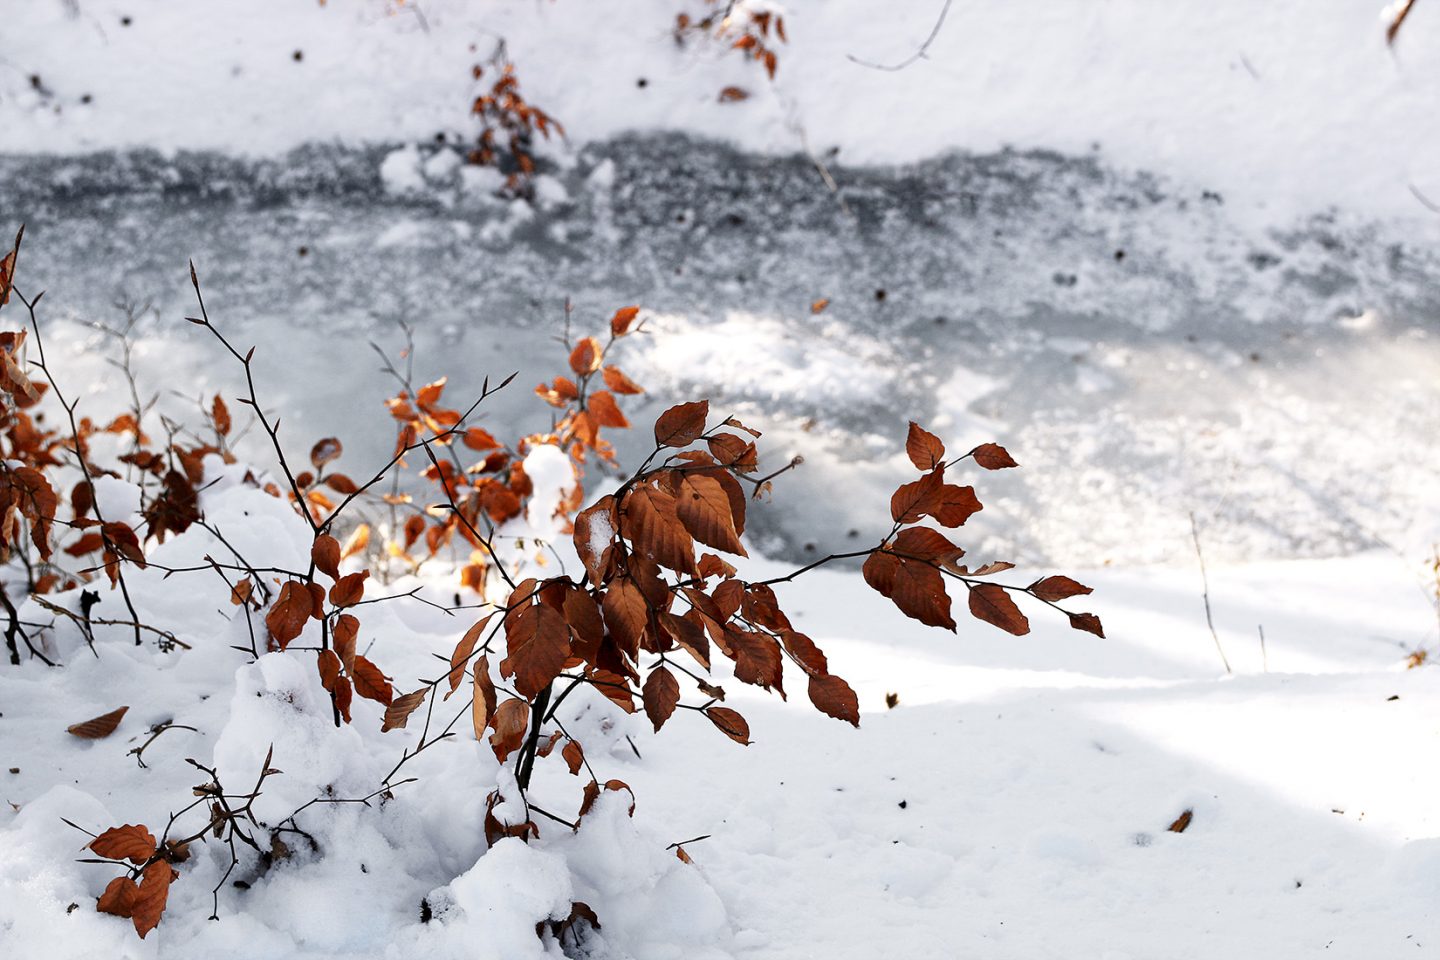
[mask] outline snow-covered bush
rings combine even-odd
[[[1000,445],[984,444],[948,460],[943,441],[912,422],[905,448],[920,477],[897,487],[889,503],[890,530],[875,544],[760,580],[742,575],[747,508],[800,460],[762,469],[758,431],[733,418],[714,418],[705,399],[676,404],[654,422],[652,450],[636,467],[622,470],[606,432],[629,427],[621,399],[644,391],[613,362],[615,347],[643,325],[637,306],[616,311],[602,336],[566,337],[568,370],[535,390],[554,411],[549,428],[509,441],[471,422],[477,410],[509,377],[462,408],[445,404],[445,380],[415,386],[408,370],[389,365],[400,390],[385,403],[396,433],[392,457],[358,478],[337,469],[343,450],[333,437],[316,442],[299,470],[254,384],[254,348],[242,351],[210,318],[193,265],[197,318],[243,378],[243,393],[207,403],[203,436],[139,403],[107,422],[79,415],[45,358],[36,302],[12,288],[20,240],[0,265],[0,301],[19,300],[37,353],[26,358],[24,330],[0,335],[4,587],[23,590],[28,617],[6,596],[10,664],[21,669],[93,654],[103,672],[127,648],[149,646],[180,663],[156,676],[156,701],[229,704],[209,760],[192,760],[192,799],[153,797],[170,815],[90,831],[90,858],[120,869],[97,899],[98,911],[129,918],[142,938],[162,921],[174,883],[192,871],[207,878],[212,918],[223,886],[278,871],[283,890],[289,862],[341,845],[393,850],[367,837],[418,828],[383,822],[401,786],[425,779],[444,797],[478,795],[443,846],[454,861],[419,904],[422,919],[488,909],[496,944],[538,931],[535,952],[593,936],[611,918],[638,937],[655,913],[626,900],[664,889],[712,917],[715,907],[684,873],[689,855],[646,857],[627,850],[634,791],[602,769],[619,720],[642,712],[654,730],[695,714],[735,743],[750,743],[748,720],[725,700],[728,679],[781,694],[799,682],[818,711],[859,726],[858,698],[812,639],[794,625],[776,588],[831,561],[863,560],[864,580],[910,618],[956,631],[947,583],[966,588],[970,615],[1018,636],[1030,628],[1015,593],[1052,607],[1089,589],[1061,575],[1014,587],[989,579],[1012,565],[996,561],[971,569],[949,534],[982,507],[973,488],[950,480],[963,460],[990,471],[1017,465]],[[236,453],[232,406],[247,410],[274,463],[247,466]],[[102,742],[125,721],[125,706],[73,725],[72,736]],[[92,612],[106,584],[127,615],[101,618]],[[159,719],[135,757],[168,730],[197,728]],[[1076,629],[1102,634],[1093,614],[1065,612]],[[433,748],[452,740],[472,744],[440,761]],[[540,790],[534,772],[543,759],[557,772]],[[47,394],[63,417],[51,422],[39,409]],[[457,582],[470,600],[441,601]],[[578,779],[566,802],[561,769]]]

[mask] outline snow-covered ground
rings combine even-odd
[[[8,955],[70,957],[540,957],[534,924],[579,898],[594,907],[604,924],[592,957],[1044,957],[1403,956],[1440,938],[1440,854],[1430,765],[1440,684],[1432,670],[1404,670],[1404,655],[1435,638],[1434,608],[1393,557],[1363,557],[1212,569],[1210,587],[1220,641],[1236,672],[1227,678],[1203,621],[1198,573],[1183,570],[1087,571],[1109,639],[1076,634],[1037,615],[1034,635],[1018,639],[970,625],[957,637],[902,621],[850,573],[813,572],[781,590],[799,628],[825,640],[834,670],[855,682],[863,715],[859,731],[728,684],[756,742],[743,749],[689,714],[653,736],[643,715],[614,715],[597,700],[568,707],[564,725],[584,738],[599,775],[631,783],[639,802],[633,821],[619,797],[603,802],[576,834],[546,821],[530,849],[511,839],[484,853],[482,798],[500,774],[488,749],[465,733],[419,756],[405,771],[418,779],[384,802],[311,806],[296,818],[290,857],[262,869],[251,857],[220,893],[220,921],[209,921],[210,891],[229,861],[222,844],[195,844],[159,931],[142,943],[127,923],[88,906],[115,871],[76,861],[86,838],[59,819],[93,831],[126,822],[161,823],[205,777],[181,761],[192,755],[217,768],[224,785],[250,783],[272,744],[275,768],[255,812],[272,827],[315,797],[367,797],[418,732],[378,733],[380,708],[361,703],[353,726],[334,728],[307,653],[271,653],[252,663],[244,619],[219,610],[214,596],[152,570],[129,579],[148,620],[194,642],[193,651],[135,648],[123,627],[99,631],[97,658],[63,628],[50,650],[64,666],[27,665],[0,673],[7,810],[0,818],[0,926]],[[278,501],[237,483],[239,468],[204,494],[207,516],[252,563],[303,566],[309,530]],[[367,607],[362,648],[394,673],[401,691],[435,670],[469,620],[405,602]],[[555,763],[532,786],[532,799],[567,815],[579,801],[579,783]],[[198,528],[154,551],[154,562],[179,567],[221,547]],[[86,743],[63,727],[125,705],[131,708],[114,736]],[[197,729],[168,731],[134,758],[151,725],[169,720]],[[664,847],[697,837],[686,865]],[[469,708],[458,700],[437,710],[437,723]],[[1165,829],[1187,809],[1194,813],[1183,834]],[[781,573],[782,565],[758,560],[753,575]]]
[[[1440,532],[1440,125],[1440,6],[1418,0],[1392,49],[1377,1],[1050,2],[1043,5],[793,0],[776,83],[734,54],[670,38],[681,0],[251,2],[204,7],[150,0],[0,0],[0,235],[27,220],[27,285],[44,289],[57,370],[99,411],[122,389],[87,321],[115,321],[117,295],[144,303],[137,354],[142,380],[193,397],[229,375],[189,325],[185,261],[195,258],[216,316],[259,348],[262,393],[283,410],[291,442],[336,433],[357,461],[381,459],[382,382],[364,340],[397,346],[396,320],[415,326],[422,378],[448,373],[456,393],[520,369],[487,415],[515,432],[540,427],[528,385],[556,370],[559,303],[571,295],[583,320],[638,301],[654,334],[627,344],[624,366],[651,389],[631,410],[642,425],[671,402],[708,394],[763,426],[774,455],[808,458],[752,526],[760,573],[867,538],[904,463],[896,442],[913,416],[961,444],[1002,439],[1025,469],[987,477],[970,542],[1041,572],[1077,563],[1107,640],[1034,617],[1035,634],[1018,639],[969,623],[954,637],[904,620],[848,570],[817,571],[783,587],[782,600],[860,694],[861,729],[734,688],[755,744],[739,748],[698,718],[678,717],[662,733],[591,702],[573,711],[598,773],[633,785],[638,808],[604,796],[578,833],[542,820],[540,841],[484,847],[484,796],[507,776],[467,730],[406,766],[419,778],[382,803],[310,806],[272,866],[248,858],[207,919],[228,855],[198,843],[160,928],[146,939],[92,906],[112,872],[82,862],[85,829],[164,820],[203,778],[184,758],[215,766],[227,783],[252,781],[271,743],[277,769],[256,812],[273,825],[315,796],[367,796],[417,733],[379,733],[379,708],[361,702],[354,727],[334,728],[305,653],[252,657],[226,598],[153,571],[131,575],[144,616],[195,646],[166,654],[102,628],[96,657],[64,626],[51,639],[60,667],[0,667],[0,957],[539,957],[534,923],[583,899],[603,920],[594,958],[1358,958],[1424,956],[1440,948],[1440,831],[1432,757],[1440,735],[1435,667],[1406,670],[1407,655],[1440,644],[1429,553]],[[503,36],[531,100],[564,122],[569,140],[547,145],[535,204],[499,201],[434,138],[468,135],[469,71]],[[402,690],[435,672],[469,622],[414,603],[370,607],[365,638]],[[308,529],[232,478],[204,492],[206,511],[254,562],[303,563]],[[540,764],[535,800],[570,817],[580,800],[577,780]],[[131,710],[111,738],[80,743],[64,727],[126,704]],[[1206,620],[1189,515],[1198,517],[1226,675]],[[198,529],[157,549],[161,562],[201,557],[216,546]],[[901,71],[874,70],[915,53],[944,8],[947,16],[925,56]],[[152,723],[173,728],[134,758]],[[752,96],[720,103],[726,84]]]

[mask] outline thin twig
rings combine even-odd
[[[1214,626],[1208,588],[1208,577],[1201,547],[1196,518],[1192,510],[1189,516],[1192,533],[1192,538],[1196,551],[1202,577],[1202,592],[1207,624],[1225,668],[1227,675],[1233,672],[1230,664],[1224,652]]]
[[[926,57],[928,49],[939,34],[951,6],[952,0],[945,0],[943,7],[930,33],[914,54],[899,63],[891,65],[886,65],[875,63],[858,58],[852,55],[847,55],[848,59],[862,66],[883,71],[899,71]]]

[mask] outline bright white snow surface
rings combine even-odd
[[[1072,606],[1104,615],[1108,640],[1070,631],[1036,608],[1034,635],[1017,639],[968,621],[957,636],[905,621],[852,573],[815,571],[780,589],[799,627],[817,638],[860,695],[859,731],[814,713],[802,694],[785,704],[727,681],[731,704],[749,716],[754,744],[743,748],[684,710],[656,737],[645,720],[575,696],[561,715],[601,777],[627,780],[639,800],[632,820],[625,793],[606,795],[576,833],[543,819],[537,843],[508,840],[485,852],[483,798],[498,782],[514,805],[513,781],[470,732],[463,695],[437,707],[436,724],[460,712],[459,736],[420,755],[388,802],[309,806],[296,821],[315,841],[287,833],[293,855],[264,871],[250,855],[219,895],[219,921],[210,921],[210,891],[229,862],[218,843],[194,844],[161,926],[141,943],[127,921],[94,912],[94,900],[115,870],[76,862],[87,839],[59,818],[93,831],[128,822],[159,828],[205,778],[184,757],[217,767],[228,789],[247,790],[272,743],[276,768],[254,810],[271,826],[314,797],[366,797],[416,737],[422,710],[408,730],[379,734],[380,708],[357,699],[354,726],[333,727],[311,653],[293,650],[251,660],[246,625],[206,575],[131,571],[130,584],[146,621],[179,634],[194,649],[166,654],[102,627],[93,657],[73,630],[58,628],[47,650],[62,666],[0,667],[0,769],[0,939],[5,957],[521,958],[560,955],[533,927],[583,899],[604,923],[586,956],[650,958],[1420,957],[1440,944],[1440,852],[1433,766],[1440,673],[1402,668],[1406,652],[1434,639],[1434,613],[1404,563],[1388,555],[1212,569],[1210,586],[1220,640],[1236,671],[1226,677],[1204,622],[1196,570],[1081,571],[1097,593]],[[471,618],[400,600],[363,607],[360,647],[408,690],[434,674]],[[252,564],[303,565],[310,532],[299,518],[211,458],[219,479],[202,494],[207,517]],[[581,786],[556,758],[538,765],[532,800],[572,816]],[[197,528],[154,550],[155,562],[179,567],[225,548]],[[112,737],[86,743],[63,728],[126,704],[131,710]],[[543,449],[528,460],[543,502],[569,476],[562,459]],[[127,752],[165,719],[198,728],[166,732],[144,751],[144,770]],[[547,531],[541,511],[505,532],[528,537]],[[708,835],[687,845],[695,863],[683,864],[665,845]],[[383,596],[424,584],[402,579],[366,595]],[[1183,834],[1165,828],[1187,808],[1194,820]],[[451,582],[441,576],[426,587],[443,602]],[[108,592],[98,610],[114,616],[121,601]],[[756,560],[751,574],[777,574],[779,565]],[[576,563],[563,537],[558,557]]]
[[[45,640],[57,665],[0,668],[0,958],[479,958],[558,957],[534,926],[585,900],[604,923],[586,956],[643,960],[953,958],[1141,960],[1425,957],[1440,947],[1440,819],[1436,814],[1440,673],[1404,667],[1409,652],[1436,643],[1436,614],[1412,543],[1403,552],[1210,568],[1209,593],[1230,676],[1207,629],[1197,567],[1072,569],[1096,594],[1069,605],[1104,617],[1108,640],[1072,631],[1039,608],[1024,639],[966,621],[957,637],[907,621],[850,572],[816,571],[780,588],[788,610],[860,694],[860,730],[721,679],[756,741],[742,748],[687,711],[653,736],[646,721],[577,694],[562,715],[601,777],[628,781],[637,795],[604,795],[576,833],[541,818],[539,841],[484,847],[484,798],[498,784],[515,814],[514,780],[467,728],[406,766],[409,782],[383,803],[310,805],[285,840],[293,854],[267,869],[248,854],[211,913],[211,892],[229,861],[218,844],[194,844],[161,926],[142,943],[128,922],[93,910],[112,869],[82,862],[86,830],[143,822],[158,832],[204,778],[184,758],[217,767],[228,789],[247,789],[271,744],[276,768],[254,812],[272,826],[315,797],[366,797],[417,738],[419,726],[380,735],[380,708],[357,700],[354,726],[333,727],[310,652],[249,656],[249,634],[216,577],[129,573],[141,616],[194,648],[165,653],[117,628],[98,627],[96,657],[64,621]],[[1220,191],[1236,219],[1281,226],[1331,207],[1434,237],[1437,222],[1417,196],[1440,199],[1440,4],[1419,0],[1393,50],[1385,47],[1378,1],[954,3],[927,56],[899,72],[870,68],[910,57],[931,30],[943,1],[794,0],[776,83],[720,46],[676,47],[669,29],[684,0],[354,0],[272,0],[200,5],[139,0],[0,0],[0,153],[68,154],[135,147],[274,156],[315,141],[399,145],[383,164],[384,183],[403,196],[454,174],[455,156],[420,144],[467,131],[471,68],[504,36],[528,98],[564,122],[570,141],[548,148],[563,166],[581,145],[629,130],[679,130],[774,155],[805,149],[839,164],[908,163],[948,150],[1054,149]],[[471,619],[408,601],[365,606],[360,646],[407,691],[436,673]],[[303,566],[310,532],[295,515],[219,466],[202,500],[207,516],[254,565]],[[780,325],[754,322],[768,350],[734,374],[780,391],[843,389],[818,373],[844,368],[842,347],[788,352]],[[581,784],[554,758],[538,764],[532,799],[567,818],[578,808]],[[683,367],[725,344],[677,318],[674,339],[657,341],[653,367]],[[198,528],[154,550],[154,561],[181,566],[227,549]],[[1090,524],[1127,524],[1147,543],[1160,521],[1128,506],[1122,491]],[[113,737],[85,743],[64,728],[126,704],[131,709]],[[419,588],[446,604],[454,581],[438,568],[425,580],[370,585],[370,597]],[[1345,460],[1348,432],[1330,449],[1286,444],[1288,456]],[[553,532],[542,508],[504,532],[527,539]],[[422,227],[399,221],[381,239],[387,250],[412,246]],[[137,494],[118,480],[100,492],[113,512],[132,508]],[[542,488],[565,476],[541,451],[530,465]],[[169,719],[197,730],[168,730],[135,759],[150,726]],[[995,530],[1014,519],[1003,498],[986,503]],[[467,709],[462,695],[436,707],[441,724]],[[539,206],[564,199],[556,179],[540,183]],[[981,389],[963,370],[948,390],[959,398]],[[494,172],[465,170],[477,191],[495,190]],[[119,596],[105,591],[97,616],[122,616]],[[1074,528],[1066,515],[1025,519],[1032,532],[1047,523]],[[731,83],[752,93],[738,104],[716,100]],[[758,558],[746,570],[761,578],[786,569]],[[1194,818],[1183,834],[1165,829],[1186,809]],[[1095,369],[1086,389],[1103,392],[1110,373]],[[311,377],[311,397],[338,387]],[[665,848],[684,840],[692,865]],[[1081,480],[1088,452],[1071,446]],[[26,620],[50,618],[27,601]]]
[[[856,60],[894,66],[917,51],[939,16],[943,0],[795,0],[785,5],[787,35],[775,84],[721,44],[677,47],[670,33],[677,13],[704,14],[701,0],[358,0],[321,5],[313,0],[270,0],[204,5],[116,0],[9,0],[4,6],[5,51],[0,56],[0,152],[72,152],[119,147],[220,150],[267,154],[315,141],[430,141],[438,131],[461,131],[473,94],[468,71],[504,37],[528,99],[560,120],[575,144],[630,130],[679,129],[766,152],[831,151],[845,164],[907,162],[949,149],[1050,148],[1078,155],[1096,149],[1119,168],[1155,170],[1222,190],[1235,207],[1278,222],[1334,204],[1426,219],[1410,188],[1440,199],[1440,9],[1417,2],[1394,49],[1387,49],[1379,0],[1215,0],[1201,3],[1065,0],[1044,4],[955,2],[924,58],[899,71],[877,70]],[[751,92],[746,101],[720,104],[716,93],[731,84]]]

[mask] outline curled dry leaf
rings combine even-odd
[[[238,581],[232,588],[231,595],[231,603],[236,606],[246,604],[250,599],[253,593],[254,586],[254,582],[248,576]]]
[[[737,535],[731,499],[716,478],[702,474],[686,474],[681,477],[674,500],[677,517],[693,538],[702,543],[733,554],[748,556]]]
[[[169,887],[178,874],[167,861],[160,860],[149,865],[145,869],[131,908],[131,918],[137,932],[142,939],[159,924],[167,904]]]
[[[513,676],[515,689],[524,697],[533,698],[558,675],[570,653],[569,629],[561,613],[543,602],[521,608],[505,618],[508,657],[501,665],[501,676]]]
[[[329,592],[329,601],[337,607],[347,607],[356,605],[362,600],[364,591],[364,584],[369,575],[369,570],[347,575],[339,578]]]
[[[942,573],[927,562],[897,556],[893,553],[883,550],[870,554],[862,568],[862,574],[867,583],[878,592],[891,599],[904,614],[925,624],[955,631],[956,625],[951,613],[951,601],[945,589]]]
[[[629,331],[630,326],[637,316],[640,308],[634,305],[621,308],[613,315],[610,325],[612,336],[622,336]]]
[[[1027,588],[1028,592],[1042,600],[1050,602],[1055,602],[1079,595],[1086,595],[1092,593],[1092,589],[1068,577],[1056,575],[1038,580]]]
[[[128,860],[137,865],[144,863],[155,853],[157,846],[155,838],[144,825],[127,825],[106,829],[90,843],[89,847],[96,855],[107,859],[120,860]]]
[[[632,659],[638,656],[641,641],[648,622],[648,607],[644,595],[630,579],[621,579],[612,582],[604,594],[602,601],[603,618],[605,625],[618,644]]]
[[[265,617],[266,626],[282,650],[301,634],[314,609],[313,595],[306,584],[299,581],[289,580],[283,584],[279,595]]]
[[[484,732],[496,713],[496,692],[489,674],[490,667],[488,658],[482,654],[473,669],[472,725],[477,740],[483,740],[485,736]]]
[[[692,443],[703,434],[709,410],[708,400],[700,400],[677,405],[664,412],[657,420],[654,427],[654,434],[657,445],[664,447],[685,447]]]
[[[987,470],[996,470],[1017,467],[1018,465],[1003,446],[993,443],[986,443],[977,447],[972,451],[971,455],[976,464]]]
[[[1167,828],[1168,832],[1182,833],[1186,830],[1193,820],[1193,809],[1185,809]]]
[[[1089,613],[1074,613],[1069,615],[1070,626],[1074,629],[1093,634],[1103,639],[1105,635],[1101,621],[1096,615]]]
[[[605,366],[602,371],[602,375],[607,388],[616,394],[625,395],[644,394],[644,389],[632,380],[617,367],[613,366]]]
[[[354,673],[359,624],[358,618],[348,614],[342,614],[336,621],[332,630],[333,649],[343,664],[347,674]]]
[[[811,701],[820,711],[830,716],[850,723],[854,726],[859,727],[858,697],[847,682],[835,675],[811,675],[808,686],[808,694]]]
[[[144,551],[135,532],[129,525],[119,522],[108,522],[102,525],[103,534],[118,554],[142,569],[146,566]]]
[[[600,343],[595,337],[583,337],[572,351],[569,358],[569,364],[572,370],[579,376],[585,376],[598,370],[601,362],[602,350]]]
[[[451,667],[449,675],[449,691],[446,695],[446,700],[457,689],[464,677],[466,664],[471,656],[480,637],[494,615],[490,614],[483,618],[468,629],[453,651],[450,661]]]
[[[135,900],[138,893],[138,885],[127,876],[120,876],[111,880],[97,901],[97,911],[130,919],[133,913]]]
[[[1016,636],[1025,635],[1030,631],[1028,620],[1018,607],[1005,589],[998,585],[986,583],[970,587],[969,608],[973,616]]]
[[[499,762],[504,763],[510,754],[522,745],[529,722],[530,706],[525,700],[511,698],[498,705],[494,715],[494,730],[490,742]]]
[[[642,696],[645,712],[657,733],[673,713],[680,698],[679,684],[673,674],[664,666],[657,666],[650,674],[642,689]]]
[[[212,420],[218,433],[222,436],[228,435],[232,425],[231,417],[227,406],[220,395],[216,394],[213,399],[211,412]]]
[[[748,745],[750,741],[748,724],[740,714],[732,709],[725,707],[710,706],[703,711],[715,726],[733,740],[743,745]]]
[[[693,539],[678,516],[675,497],[656,486],[643,485],[631,490],[623,501],[622,512],[625,534],[632,542],[638,553],[654,562],[677,572],[690,574],[695,572]]]
[[[386,732],[390,730],[405,727],[411,714],[423,703],[431,689],[430,687],[423,687],[413,692],[394,699],[387,708],[383,720],[381,732]]]
[[[312,546],[311,558],[316,568],[334,580],[339,580],[340,544],[334,537],[327,534],[322,534],[316,538]]]
[[[338,438],[330,437],[318,441],[312,448],[310,455],[311,462],[317,470],[322,468],[327,464],[337,459],[342,455],[343,447]]]
[[[562,757],[565,761],[571,775],[578,775],[584,761],[583,748],[576,740],[568,740],[562,750]]]
[[[392,687],[381,671],[373,663],[363,656],[357,655],[354,659],[354,667],[350,674],[357,695],[389,706],[393,699]]]
[[[587,406],[587,410],[599,427],[623,429],[629,427],[630,423],[618,406],[613,396],[610,392],[602,390],[589,395]]]
[[[811,315],[817,315],[823,312],[829,305],[831,301],[827,298],[819,298],[811,302],[810,309]]]
[[[930,471],[944,462],[945,450],[943,441],[911,420],[906,443],[906,451],[912,463],[921,471]]]
[[[318,652],[317,657],[317,666],[323,689],[333,692],[337,680],[341,674],[341,661],[338,655],[332,650],[325,649]]]
[[[616,501],[612,495],[607,495],[575,516],[573,540],[577,553],[592,582],[598,583],[603,580],[607,558],[612,551],[612,547],[617,528]]]
[[[128,706],[123,706],[115,710],[84,722],[75,724],[67,728],[67,732],[74,736],[84,739],[100,739],[108,736],[115,731],[128,710]]]
[[[325,478],[325,484],[338,493],[344,496],[350,496],[358,493],[360,488],[349,476],[339,473],[332,473]]]

